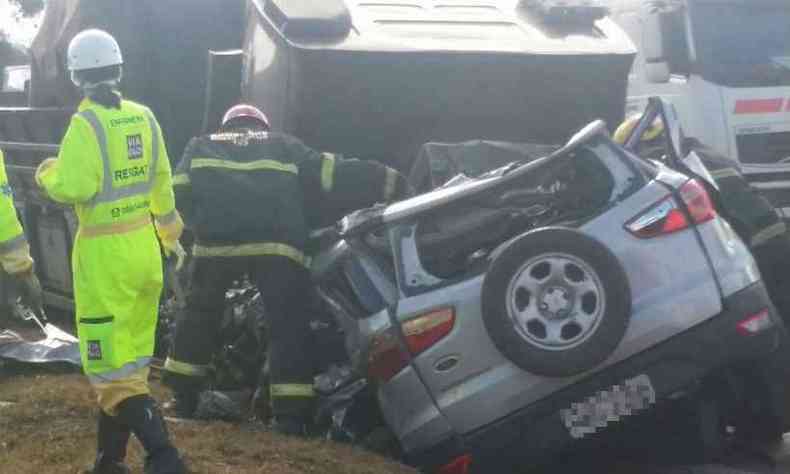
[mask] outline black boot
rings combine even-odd
[[[97,452],[97,457],[93,468],[87,471],[89,474],[129,474],[130,470],[124,463],[128,441],[130,436],[130,430],[116,419],[101,411],[98,418],[98,428],[97,437],[98,441]]]
[[[304,437],[308,436],[308,424],[304,418],[295,416],[281,416],[283,415],[273,417],[271,425],[272,430],[282,435],[291,436]]]
[[[314,411],[315,400],[313,396],[308,396],[310,390],[312,392],[312,385],[302,384],[304,392],[297,396],[284,396],[272,390],[270,401],[272,414],[272,429],[280,434],[292,436],[308,436],[310,432],[312,418]]]
[[[171,403],[165,405],[165,410],[170,409],[175,417],[185,419],[191,419],[195,418],[199,401],[199,393],[195,392],[174,392],[174,397]]]
[[[174,400],[164,408],[168,409],[172,409],[175,416],[179,418],[189,419],[194,418],[199,402],[199,395],[205,384],[205,381],[203,377],[186,376],[169,372],[165,372],[162,382],[173,390]]]
[[[168,432],[164,421],[157,407],[154,399],[146,395],[140,395],[124,400],[119,406],[119,419],[128,426],[142,444],[147,454],[145,464],[145,474],[185,474],[187,470],[176,449],[170,441]]]

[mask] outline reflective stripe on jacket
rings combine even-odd
[[[314,229],[329,226],[351,212],[380,203],[387,203],[408,197],[411,193],[405,177],[397,171],[378,162],[358,159],[344,159],[337,155],[323,153],[320,162],[308,162],[300,166],[300,178],[305,206],[305,213],[309,226]]]
[[[199,136],[190,141],[175,172],[174,185],[178,207],[196,238],[195,255],[199,257],[240,257],[270,255],[281,255],[304,264],[303,250],[307,237],[307,228],[303,214],[303,201],[299,181],[300,166],[307,161],[320,161],[320,154],[289,135],[272,132],[240,130],[231,132]]]
[[[174,186],[178,208],[196,236],[195,256],[218,257],[280,255],[301,263],[307,263],[303,251],[308,228],[325,227],[352,211],[407,196],[409,187],[400,173],[377,162],[343,158],[337,155],[315,151],[294,137],[278,132],[240,131],[195,137],[189,144],[174,176]]]

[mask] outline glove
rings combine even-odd
[[[53,157],[49,157],[42,162],[37,168],[35,172],[34,177],[36,183],[39,187],[43,187],[43,178],[47,171],[57,164],[57,158]]]
[[[186,252],[183,247],[177,239],[176,241],[167,243],[163,242],[164,252],[169,264],[172,264],[177,272],[181,270],[186,256]]]
[[[39,280],[32,270],[21,275],[15,275],[17,282],[18,293],[22,303],[29,308],[40,313],[43,309],[43,291]]]

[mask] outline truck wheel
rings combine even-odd
[[[482,297],[483,319],[488,332],[497,348],[516,365],[529,372],[545,376],[570,376],[585,372],[595,367],[611,355],[624,336],[631,315],[631,292],[625,272],[613,254],[600,243],[575,230],[564,228],[543,228],[522,235],[508,242],[496,252],[483,284]]]

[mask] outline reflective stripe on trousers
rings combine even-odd
[[[147,113],[152,135],[152,157],[148,167],[150,171],[147,181],[117,188],[113,187],[111,160],[109,156],[107,137],[104,129],[95,112],[90,109],[79,113],[92,127],[97,138],[104,167],[103,182],[102,190],[90,200],[91,204],[107,203],[130,197],[149,194],[152,187],[159,155],[159,136],[154,118],[151,114]]]
[[[730,177],[739,177],[742,175],[734,168],[721,168],[723,169],[714,170],[710,172],[712,177],[715,179],[722,179]]]
[[[778,222],[757,232],[751,239],[750,244],[752,247],[756,247],[766,243],[770,240],[783,234],[788,230],[784,222]]]
[[[239,257],[262,256],[281,256],[286,257],[302,265],[307,265],[308,262],[303,252],[290,245],[279,243],[250,243],[227,246],[209,246],[195,245],[193,251],[194,257]]]
[[[165,362],[164,367],[165,370],[178,374],[189,376],[196,376],[194,377],[210,375],[210,367],[206,365],[199,365],[187,363],[175,360],[168,357]]]
[[[184,173],[180,174],[177,174],[173,176],[172,180],[173,186],[184,186],[189,185],[191,184],[191,180],[189,175]]]
[[[270,387],[270,394],[272,398],[301,397],[315,397],[314,386],[310,384],[272,384]]]

